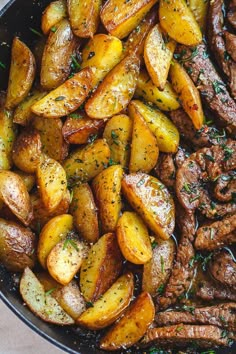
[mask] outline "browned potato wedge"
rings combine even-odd
[[[8,206],[11,211],[24,225],[28,226],[33,218],[32,206],[30,200],[29,194],[25,185],[21,177],[15,173],[10,171],[4,170],[0,170],[0,199]]]
[[[50,30],[54,31],[54,26],[61,20],[67,16],[67,10],[66,1],[62,0],[58,0],[52,2],[47,6],[42,15],[41,21],[41,25],[42,31],[46,36]]]
[[[47,258],[50,252],[57,243],[63,240],[65,240],[68,234],[73,228],[73,217],[68,214],[63,214],[53,218],[45,225],[40,233],[39,237],[38,246],[37,252],[39,261],[43,268],[47,269]]]
[[[139,72],[139,59],[135,55],[131,55],[126,57],[109,72],[97,89],[91,98],[89,98],[85,105],[85,110],[89,117],[93,118],[102,119],[113,116],[118,113],[126,107],[131,99],[134,93]]]
[[[123,317],[119,320],[116,323],[106,334],[100,341],[100,348],[104,350],[111,351],[130,347],[141,339],[147,330],[149,326],[153,321],[155,313],[155,308],[151,296],[146,292],[142,292],[136,299],[134,303],[131,304],[125,312]]]
[[[198,24],[203,32],[204,32],[206,25],[207,16],[207,12],[209,4],[209,2],[204,0],[188,0],[188,5],[194,16]]]
[[[30,90],[34,80],[35,74],[35,60],[33,55],[29,48],[21,41],[16,37],[15,37],[12,44],[11,61],[9,77],[5,107],[8,109],[13,109],[26,97]]]
[[[82,70],[76,74],[54,90],[52,91],[32,106],[32,111],[37,115],[42,116],[46,118],[58,118],[67,115],[75,110],[83,103],[92,87],[91,83],[92,79],[92,72],[91,68],[87,67]]]
[[[94,330],[98,330],[108,326],[114,322],[128,306],[131,300],[133,294],[134,284],[133,273],[126,273],[116,280],[116,281],[98,300],[94,302],[93,307],[88,308],[77,320],[76,323],[86,328]]]
[[[153,296],[161,295],[163,293],[164,287],[170,275],[172,269],[175,256],[175,244],[172,238],[167,239],[166,241],[156,237],[154,242],[153,255],[151,260],[144,264],[142,280],[142,290],[149,292]]]
[[[26,187],[28,192],[30,192],[34,186],[36,182],[36,178],[34,174],[30,174],[22,171],[20,170],[14,170],[14,174],[15,173],[21,177]]]
[[[25,130],[18,136],[14,144],[12,153],[12,157],[15,165],[21,170],[27,173],[33,173],[36,171],[37,167],[40,163],[42,145],[39,133],[35,130]]]
[[[84,1],[76,0],[68,0],[67,3],[70,20],[71,25],[74,33],[79,37],[83,38],[92,37],[96,32],[99,22],[99,14],[100,8],[102,1],[100,0],[88,0]]]
[[[165,86],[174,51],[176,46],[176,42],[169,38],[169,37],[161,28],[159,24],[151,29],[145,41],[144,52],[144,58],[147,70],[154,84],[161,90],[163,90]]]
[[[110,148],[111,154],[111,161],[114,163],[119,164],[123,167],[127,167],[129,159],[130,153],[130,146],[132,135],[132,121],[127,115],[121,114],[112,117],[106,124],[104,131],[103,136],[106,140]]]
[[[80,271],[80,288],[86,301],[93,302],[95,301],[108,290],[113,283],[119,275],[122,267],[122,257],[116,238],[115,234],[109,233],[104,235],[93,245],[89,251],[88,255],[83,262]]]
[[[184,0],[171,0],[173,1],[160,0],[159,9],[159,15],[160,23],[163,29],[167,32],[169,36],[176,40],[177,42],[191,46],[199,44],[202,40],[202,36],[201,31],[191,11]]]
[[[125,258],[129,261],[135,264],[144,264],[150,260],[152,256],[152,249],[150,239],[147,228],[142,219],[135,212],[131,212],[125,211],[119,219],[117,227],[117,239],[122,253]]]
[[[174,229],[175,221],[175,209],[174,202],[167,188],[156,178],[144,173],[134,173],[125,176],[122,181],[122,191],[130,204],[143,219],[156,236],[159,236],[163,239],[168,239],[171,235]]]
[[[63,165],[67,175],[68,180],[73,182],[86,182],[90,180],[102,171],[108,164],[110,156],[110,150],[108,145],[104,139],[97,139],[93,143],[86,146],[78,149],[71,153],[68,158],[64,161]]]
[[[73,216],[74,224],[76,228],[79,233],[84,239],[90,243],[94,243],[98,240],[99,236],[99,232],[98,217],[97,208],[95,204],[93,195],[90,187],[88,183],[83,183],[73,188],[73,196],[70,208],[70,211]]]
[[[117,0],[108,0],[104,5],[101,11],[101,19],[104,25],[108,32],[117,37],[122,39],[128,35],[140,22],[145,16],[151,8],[158,0],[133,0],[129,1]]]
[[[92,183],[92,187],[98,207],[99,215],[101,223],[102,230],[105,232],[110,232],[115,231],[121,209],[121,197],[120,193],[121,187],[121,182],[123,175],[123,170],[121,165],[115,165],[109,167],[101,172],[93,179]]]
[[[53,297],[49,293],[45,293],[44,287],[39,281],[32,271],[27,267],[24,271],[20,281],[20,292],[24,301],[33,313],[45,321],[59,325],[69,325],[74,324],[74,320],[67,314]]]
[[[77,41],[72,32],[69,21],[66,19],[62,19],[55,27],[55,31],[51,31],[48,37],[43,53],[41,65],[40,80],[41,86],[46,90],[51,90],[56,88],[64,82],[67,78],[70,72],[72,59],[72,56],[76,48]]]
[[[11,221],[7,221],[1,218],[0,219],[0,262],[9,270],[15,272],[19,272],[23,271],[27,267],[33,268],[35,262],[35,258],[34,253],[36,244],[36,240],[35,236],[31,231],[31,230]]]

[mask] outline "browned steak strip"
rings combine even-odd
[[[168,153],[160,153],[157,164],[154,169],[157,176],[161,181],[162,183],[168,187],[173,187],[175,183],[175,178],[176,168],[174,162],[173,155]]]
[[[224,286],[224,287],[218,284],[216,284],[206,281],[205,281],[201,283],[196,295],[206,301],[210,301],[216,299],[221,300],[225,300],[236,301],[236,292],[229,288]]]
[[[236,173],[233,171],[227,174],[223,174],[217,179],[216,184],[214,190],[214,194],[215,198],[221,201],[226,202],[231,200],[235,198],[236,196]]]
[[[227,51],[235,62],[236,62],[236,35],[233,34],[228,32],[229,31],[225,31],[224,34],[226,49]]]
[[[228,10],[227,16],[228,20],[232,26],[236,29],[236,0],[231,0],[230,3],[229,8],[229,12]]]
[[[215,254],[212,258],[209,264],[209,271],[213,278],[221,283],[222,285],[227,286],[231,288],[235,291],[236,291],[236,263],[233,259],[230,253],[224,250],[221,251],[216,253]]]

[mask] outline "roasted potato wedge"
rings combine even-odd
[[[59,0],[51,2],[48,6],[47,6],[42,15],[41,22],[41,26],[42,32],[46,35],[48,34],[50,30],[55,31],[54,26],[60,21],[67,16],[67,10],[66,1],[64,0]]]
[[[156,178],[144,173],[134,173],[125,176],[122,181],[122,191],[130,204],[143,219],[149,227],[155,234],[163,239],[168,239],[171,235],[174,229],[175,221],[175,209],[174,202],[167,188]]]
[[[26,187],[28,192],[30,192],[34,186],[36,182],[36,178],[34,174],[30,174],[22,171],[20,170],[14,170],[14,174],[15,173],[21,177]]]
[[[98,330],[106,327],[114,322],[128,306],[131,300],[133,294],[134,286],[134,279],[132,273],[126,273],[116,280],[116,281],[98,300],[93,303],[93,307],[88,308],[85,312],[83,312],[76,322],[78,324],[89,329]]]
[[[204,32],[206,26],[207,12],[209,4],[209,2],[204,0],[188,0],[188,5],[194,16],[201,30]]]
[[[121,39],[125,37],[134,29],[135,29],[151,8],[158,0],[133,0],[129,1],[117,0],[108,0],[104,5],[101,11],[101,19],[104,25],[108,32],[117,37]]]
[[[146,292],[142,292],[136,299],[134,303],[129,306],[122,317],[116,323],[106,334],[100,341],[100,348],[104,350],[111,351],[130,347],[141,339],[147,330],[149,326],[153,321],[155,313],[155,307],[152,300],[151,296]]]
[[[137,56],[131,55],[126,57],[109,72],[102,82],[98,87],[93,95],[88,100],[85,105],[85,110],[89,117],[93,118],[102,119],[110,117],[118,113],[124,109],[128,104],[132,97],[134,93],[139,72],[139,68],[140,62]]]
[[[119,275],[122,267],[122,255],[119,249],[115,234],[109,233],[104,235],[93,245],[89,251],[88,255],[83,262],[80,271],[80,288],[86,301],[93,302],[95,301],[108,290],[113,283]]]
[[[125,211],[121,216],[118,221],[116,233],[119,246],[123,255],[126,259],[132,263],[137,264],[144,264],[149,261],[152,257],[152,249],[150,239],[147,228],[140,216],[134,212]]]
[[[109,232],[115,231],[117,223],[121,209],[121,197],[120,193],[121,189],[121,182],[123,175],[123,170],[121,165],[115,165],[109,167],[101,172],[93,179],[92,184],[92,188],[94,192],[96,203],[97,201],[99,215],[102,229],[104,233]]]
[[[59,118],[68,114],[74,111],[83,103],[92,87],[91,83],[92,79],[92,72],[91,68],[87,67],[82,70],[69,79],[61,85],[34,104],[31,109],[36,115],[45,117],[46,118]]]
[[[70,325],[74,324],[74,320],[67,314],[53,297],[49,293],[45,293],[44,287],[39,281],[33,272],[27,267],[24,271],[20,281],[20,292],[24,301],[33,313],[45,321],[59,325]]]

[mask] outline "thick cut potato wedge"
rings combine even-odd
[[[176,93],[173,89],[170,83],[167,81],[165,85],[163,90],[161,91],[154,85],[146,70],[142,70],[138,78],[137,85],[135,92],[134,97],[138,98],[142,98],[146,101],[154,104],[160,109],[166,111],[170,111],[178,109],[180,105],[178,101],[178,97]]]
[[[163,90],[165,86],[174,51],[176,46],[176,42],[171,39],[161,28],[159,24],[158,24],[152,28],[149,33],[145,41],[144,52],[144,58],[147,70],[154,84],[161,90]]]
[[[104,131],[103,136],[106,140],[110,148],[111,154],[111,161],[114,163],[119,164],[123,167],[127,167],[129,159],[130,153],[130,145],[132,137],[132,121],[127,115],[121,114],[112,117],[106,124]]]
[[[61,85],[34,104],[31,109],[36,115],[45,117],[46,118],[59,118],[68,114],[74,111],[83,103],[92,87],[91,83],[92,79],[92,72],[91,68],[87,67],[76,74]]]
[[[9,77],[5,107],[8,109],[13,109],[26,97],[30,90],[34,80],[35,74],[35,59],[32,53],[28,47],[21,41],[16,37],[15,37],[12,44],[11,61]]]
[[[104,233],[109,232],[115,231],[121,209],[121,193],[120,195],[121,187],[121,182],[123,175],[123,170],[121,165],[115,165],[109,167],[101,172],[93,179],[92,184],[92,188],[94,192],[96,203],[97,201],[99,215],[102,229]]]
[[[14,170],[14,174],[15,173],[21,177],[26,187],[28,192],[30,192],[35,185],[36,181],[36,178],[34,174],[30,174],[22,171],[20,170]]]
[[[84,297],[86,301],[93,302],[95,301],[108,290],[113,283],[118,277],[120,273],[122,266],[122,255],[119,248],[116,238],[115,234],[109,233],[104,235],[93,245],[89,251],[88,255],[83,262],[80,271],[80,288]]]
[[[193,82],[185,70],[180,64],[175,61],[173,65],[171,66],[170,71],[170,76],[173,87],[179,95],[182,105],[184,109],[189,116],[193,123],[196,129],[198,130],[202,127],[204,120],[204,115],[202,107],[200,95],[198,90],[195,86]]]
[[[98,240],[99,236],[99,232],[98,215],[97,208],[95,204],[93,194],[90,187],[88,183],[83,183],[73,188],[73,196],[70,208],[70,211],[73,216],[74,224],[76,228],[79,233],[84,239],[90,243],[94,243]]]
[[[108,32],[117,37],[121,39],[127,36],[132,30],[138,26],[140,22],[145,16],[151,8],[158,0],[132,0],[128,1],[118,0],[108,0],[104,5],[101,11],[101,19],[104,25]]]
[[[0,170],[0,200],[4,202],[8,206],[11,211],[24,225],[28,226],[33,218],[33,212],[28,191],[21,177],[15,173],[10,171],[4,170]]]
[[[135,264],[144,264],[150,260],[152,256],[152,249],[150,239],[147,228],[142,219],[135,212],[131,212],[125,211],[119,219],[116,232],[117,234],[117,240],[123,255],[127,260]]]
[[[20,292],[24,301],[33,313],[45,321],[59,325],[70,325],[74,324],[74,320],[67,314],[53,297],[49,293],[45,293],[44,287],[39,281],[33,272],[27,267],[24,271],[20,281]]]
[[[180,43],[185,44],[190,46],[199,44],[202,40],[202,34],[200,29],[191,11],[184,0],[171,0],[173,1],[160,0],[159,9],[159,15],[160,23],[163,29],[167,32],[169,36],[175,40]]]
[[[82,0],[84,1],[76,0],[68,0],[67,3],[69,16],[72,29],[76,36],[83,38],[94,37],[92,36],[96,33],[99,22],[99,14],[102,1],[100,0]]]
[[[60,21],[67,16],[67,10],[66,1],[64,0],[59,0],[51,2],[48,6],[47,6],[42,15],[41,22],[41,26],[42,32],[46,35],[48,34],[50,30],[54,31],[54,26]]]
[[[128,110],[131,117],[138,114],[138,115],[142,116],[147,123],[150,129],[156,137],[158,147],[161,152],[173,153],[177,151],[180,137],[177,129],[170,119],[166,117],[163,113],[150,106],[145,104],[142,102],[137,100],[133,100],[129,105]]]
[[[128,306],[131,300],[133,294],[134,286],[134,279],[132,273],[126,273],[116,280],[116,281],[98,300],[94,302],[93,307],[88,308],[77,320],[76,323],[86,328],[94,330],[98,330],[106,327],[114,322]]]
[[[39,261],[43,268],[47,269],[47,259],[48,255],[55,245],[59,242],[66,239],[68,234],[73,228],[73,217],[68,214],[62,214],[51,219],[43,228],[40,233],[39,237],[37,253]]]
[[[139,68],[140,62],[137,56],[133,55],[130,55],[126,57],[109,72],[102,82],[98,87],[93,96],[89,98],[85,105],[85,110],[89,117],[93,118],[102,119],[110,117],[118,113],[126,107],[131,99],[134,93],[139,72]]]
[[[111,351],[130,347],[141,339],[154,319],[155,312],[155,308],[151,296],[146,292],[142,292],[136,299],[134,303],[131,304],[125,312],[123,317],[114,325],[100,341],[100,348],[104,350]]]
[[[159,236],[163,239],[168,239],[171,235],[174,229],[175,223],[175,208],[173,199],[168,190],[158,179],[144,173],[134,173],[125,176],[122,181],[122,191],[130,204],[143,219],[156,236]]]
[[[188,5],[192,12],[198,24],[203,32],[204,32],[206,26],[207,14],[209,3],[208,1],[204,0],[188,0]]]
[[[68,158],[64,161],[63,165],[67,175],[69,182],[86,182],[90,180],[102,171],[108,164],[110,157],[110,150],[108,145],[104,139],[97,139],[93,143],[86,146],[78,149],[71,153]]]

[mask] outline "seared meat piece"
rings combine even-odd
[[[227,16],[228,20],[232,26],[236,29],[236,0],[231,0],[230,3],[229,8],[229,12],[228,10]]]
[[[218,281],[223,285],[225,285],[231,288],[235,291],[236,291],[236,263],[233,259],[229,252],[222,250],[222,251],[215,253],[209,264],[209,271],[213,278]]]
[[[227,51],[235,62],[236,62],[236,35],[232,34],[227,31],[225,31],[224,34],[226,49]]]
[[[167,153],[160,153],[157,164],[154,169],[157,176],[165,186],[169,187],[173,187],[175,183],[175,176],[176,170],[173,157],[173,154]]]
[[[185,149],[187,148],[181,147],[179,145],[179,148],[175,156],[175,164],[177,168],[181,167],[184,162],[186,159],[186,158],[190,156],[190,153]]]
[[[236,194],[236,174],[233,172],[229,172],[231,173],[221,175],[216,181],[216,185],[214,189],[214,194],[215,198],[221,201],[226,202],[231,200],[235,198]]]
[[[218,284],[216,284],[212,282],[205,281],[201,283],[196,295],[206,301],[210,301],[216,299],[221,300],[225,300],[236,301],[236,292],[229,288],[224,286],[224,287]]]

